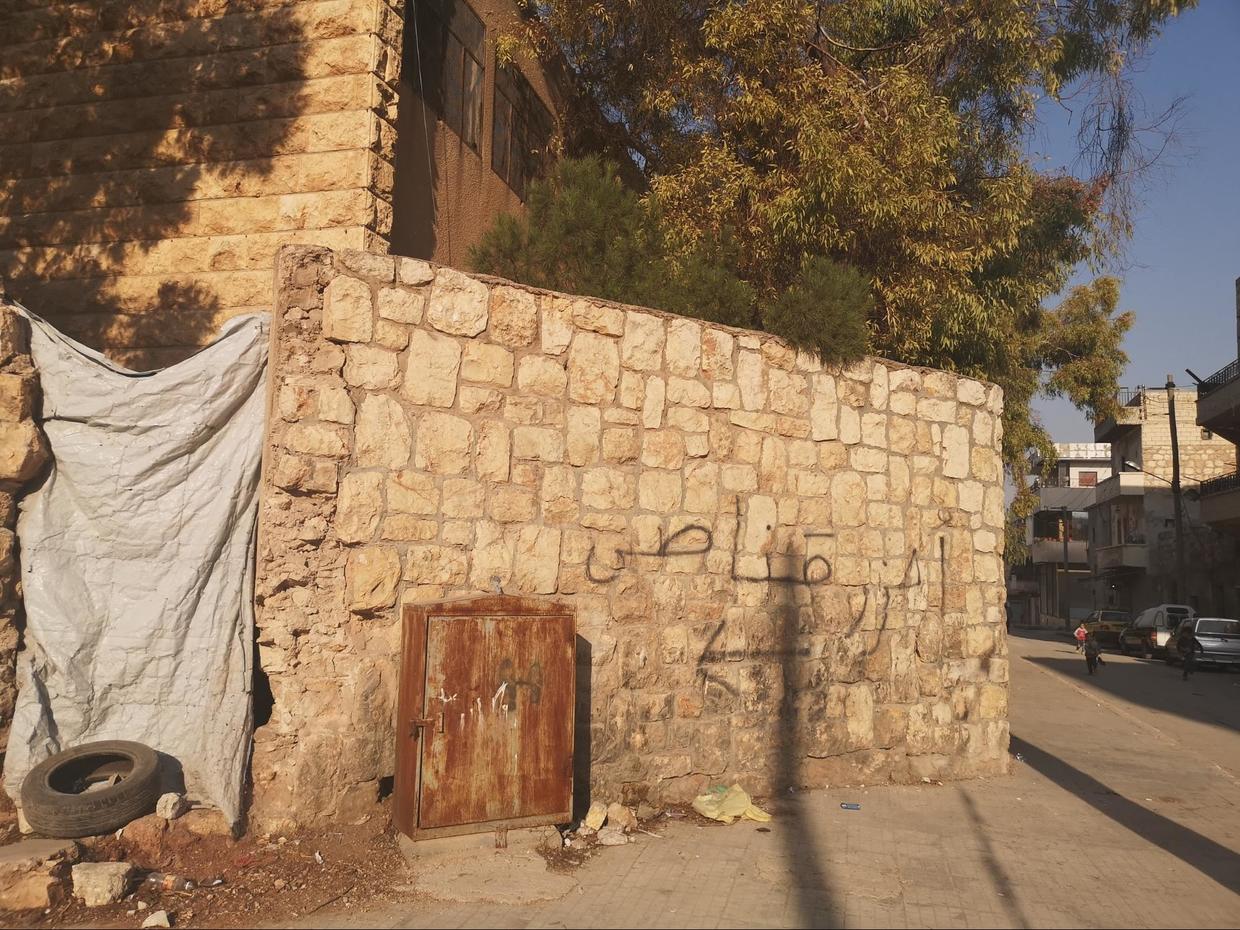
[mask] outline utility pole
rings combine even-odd
[[[1071,510],[1067,507],[1061,507],[1062,522],[1063,566],[1060,588],[1060,611],[1067,629],[1071,629],[1069,582],[1069,545]]]
[[[1172,376],[1168,373],[1166,386],[1168,401],[1172,455],[1172,490],[1174,506],[1176,569],[1176,600],[1180,603],[1188,603],[1188,592],[1185,573],[1183,517],[1183,508],[1180,477],[1180,465],[1175,400],[1175,386]]]

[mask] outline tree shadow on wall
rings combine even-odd
[[[307,110],[305,32],[295,17],[258,10],[211,18],[177,20],[178,5],[166,6],[153,15],[146,7],[97,1],[24,11],[8,4],[0,14],[0,33],[25,37],[0,60],[0,173],[7,183],[0,191],[0,272],[10,295],[72,336],[94,347],[109,346],[117,361],[143,366],[172,363],[209,341],[227,308],[270,305],[270,269],[248,268],[244,235],[277,209],[274,202],[229,200],[254,195],[273,170],[269,153],[294,150],[295,119]],[[245,271],[225,283],[219,272]]]

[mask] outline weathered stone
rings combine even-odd
[[[510,473],[510,434],[508,429],[501,421],[486,421],[480,425],[476,461],[476,471],[480,478],[497,481],[507,481]]]
[[[642,410],[642,425],[648,429],[656,429],[662,425],[666,396],[666,386],[662,377],[652,376],[646,380],[645,393]]]
[[[345,476],[340,485],[335,525],[338,538],[344,543],[357,543],[371,540],[378,526],[383,509],[382,495],[383,475],[378,472],[354,472]]]
[[[566,448],[568,460],[571,464],[580,466],[590,464],[597,460],[599,447],[601,423],[598,409],[583,407],[571,407],[567,414],[566,429],[567,437]]]
[[[513,485],[502,485],[492,488],[488,501],[488,514],[494,520],[500,523],[518,523],[527,522],[534,519],[538,508],[536,497],[531,489]]]
[[[521,348],[532,344],[538,332],[538,313],[534,294],[521,289],[501,286],[492,289],[489,326],[489,335],[492,340],[510,348]]]
[[[646,313],[630,312],[626,314],[625,330],[621,344],[622,361],[626,368],[637,371],[657,371],[662,367],[664,347],[667,339],[666,324],[661,318]]]
[[[578,299],[571,302],[571,313],[573,322],[578,328],[612,336],[620,336],[625,330],[625,312],[619,308],[590,300]]]
[[[679,377],[669,377],[667,384],[667,399],[671,403],[701,408],[711,407],[711,392],[705,385],[698,381]]]
[[[673,469],[681,469],[685,457],[684,440],[679,432],[671,430],[646,432],[642,446],[641,461],[643,465],[654,468]]]
[[[713,514],[719,509],[719,467],[716,463],[708,461],[695,461],[688,464],[685,469],[685,488],[684,509],[690,513]]]
[[[156,805],[156,815],[168,821],[178,819],[190,809],[190,804],[184,795],[176,792],[167,792],[160,796]]]
[[[430,325],[441,332],[468,337],[476,336],[486,329],[489,316],[488,306],[490,295],[486,285],[475,279],[452,269],[440,267],[436,273],[425,318]]]
[[[0,422],[13,423],[31,418],[34,411],[34,403],[37,392],[37,382],[35,376],[12,373],[0,373]]]
[[[402,392],[404,397],[414,404],[440,407],[451,407],[455,399],[462,352],[458,340],[417,329],[411,337]]]
[[[602,456],[605,461],[617,464],[622,464],[636,461],[640,446],[636,429],[630,428],[613,428],[604,430],[602,440]]]
[[[595,404],[610,403],[614,398],[619,379],[619,353],[615,339],[587,332],[579,332],[573,339],[568,358],[568,392],[571,399],[578,402]]]
[[[514,567],[512,578],[516,590],[521,593],[534,594],[551,594],[556,592],[560,563],[561,532],[557,529],[543,526],[525,526],[520,529],[516,537]]]
[[[530,459],[544,462],[555,463],[563,461],[565,452],[565,435],[559,430],[546,427],[518,426],[512,432],[512,457],[520,459]]]
[[[626,510],[632,507],[636,499],[636,480],[634,475],[615,468],[598,467],[585,470],[582,480],[582,503],[587,507],[602,510]]]
[[[127,892],[134,869],[130,862],[100,862],[98,863],[80,863],[72,866],[73,895],[89,907],[105,906],[117,902]]]
[[[700,324],[686,319],[675,319],[668,322],[667,330],[666,361],[668,370],[673,373],[688,377],[696,377],[700,372],[702,328]]]
[[[466,380],[481,383],[491,384],[501,387],[508,387],[512,385],[514,368],[514,358],[511,352],[499,346],[472,341],[466,344],[461,367],[461,377]]]
[[[701,345],[701,370],[709,378],[725,380],[733,378],[735,372],[732,360],[735,343],[734,338],[729,334],[720,330],[708,329],[703,331]]]
[[[400,405],[393,398],[383,395],[370,394],[363,399],[358,415],[356,430],[356,452],[357,462],[360,467],[374,467],[399,468],[408,464],[412,446],[412,438],[407,421]]]
[[[469,468],[474,435],[473,429],[469,421],[452,415],[440,413],[425,413],[418,424],[414,461],[415,467],[439,474],[461,474]]]
[[[171,926],[169,913],[163,909],[159,909],[154,911],[143,920],[141,927],[145,930],[151,930],[151,928],[168,928]]]
[[[401,574],[400,557],[395,549],[383,546],[372,546],[351,550],[348,554],[345,570],[345,600],[350,610],[359,613],[371,612],[393,606],[396,602],[396,593]]]
[[[393,287],[379,289],[376,306],[379,318],[395,322],[413,325],[420,323],[423,316],[426,300],[425,291],[401,287]]]
[[[646,471],[641,474],[638,480],[640,506],[644,509],[664,513],[670,513],[680,509],[682,493],[682,483],[680,474],[675,472]]]
[[[530,355],[521,359],[517,372],[517,384],[521,391],[548,397],[559,397],[564,394],[568,379],[568,374],[563,364],[558,360],[539,355]]]
[[[741,396],[742,405],[745,410],[752,411],[762,410],[766,405],[767,398],[766,375],[762,357],[758,353],[741,351],[738,357],[736,377]]]
[[[969,431],[962,427],[953,425],[943,427],[943,474],[950,478],[963,478],[968,477],[970,469],[970,440]]]
[[[456,585],[463,584],[466,580],[468,561],[466,553],[462,550],[446,546],[432,545],[416,545],[407,547],[403,580],[410,583]]]
[[[568,299],[556,297],[545,297],[540,300],[541,313],[540,328],[540,340],[543,354],[557,356],[562,354],[568,347],[574,332]]]
[[[346,360],[343,371],[344,379],[350,386],[374,390],[382,390],[394,386],[398,377],[398,358],[396,353],[385,348],[367,345],[348,345],[346,349]]]
[[[17,423],[6,423],[0,431],[0,481],[10,481],[22,484],[34,477],[39,471],[47,460],[48,454],[42,431],[30,420]]]
[[[367,343],[373,335],[373,311],[370,287],[365,281],[342,275],[333,278],[325,290],[322,324],[322,331],[325,338],[338,342]]]
[[[411,469],[407,469],[388,476],[386,483],[387,506],[389,510],[401,513],[424,514],[438,514],[440,498],[438,484],[433,476]]]

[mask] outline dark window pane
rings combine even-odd
[[[445,68],[445,79],[443,119],[458,135],[462,135],[463,71],[464,52],[460,43],[450,34],[447,45],[447,64]]]
[[[464,84],[462,105],[463,113],[462,139],[473,148],[477,149],[481,135],[481,128],[483,93],[483,68],[470,54],[464,53]]]
[[[512,108],[507,98],[497,89],[493,114],[492,171],[508,184],[510,168],[510,152]]]
[[[448,40],[448,32],[445,22],[435,14],[430,5],[424,1],[417,4],[416,14],[412,19],[414,29],[406,32],[403,70],[409,81],[417,90],[428,107],[442,115],[444,108],[444,88],[446,47]]]

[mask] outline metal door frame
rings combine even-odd
[[[575,610],[566,603],[549,599],[506,595],[485,595],[421,604],[407,604],[402,611],[401,663],[399,679],[395,742],[396,771],[393,794],[393,822],[399,831],[414,840],[565,823],[571,821],[575,768],[570,765],[566,809],[550,814],[432,828],[418,828],[421,795],[421,771],[426,740],[437,736],[429,726],[413,726],[424,715],[429,621],[435,617],[503,616],[516,618],[567,617],[571,619],[574,638],[573,660],[569,670],[569,733],[575,735],[576,685],[576,633]]]

